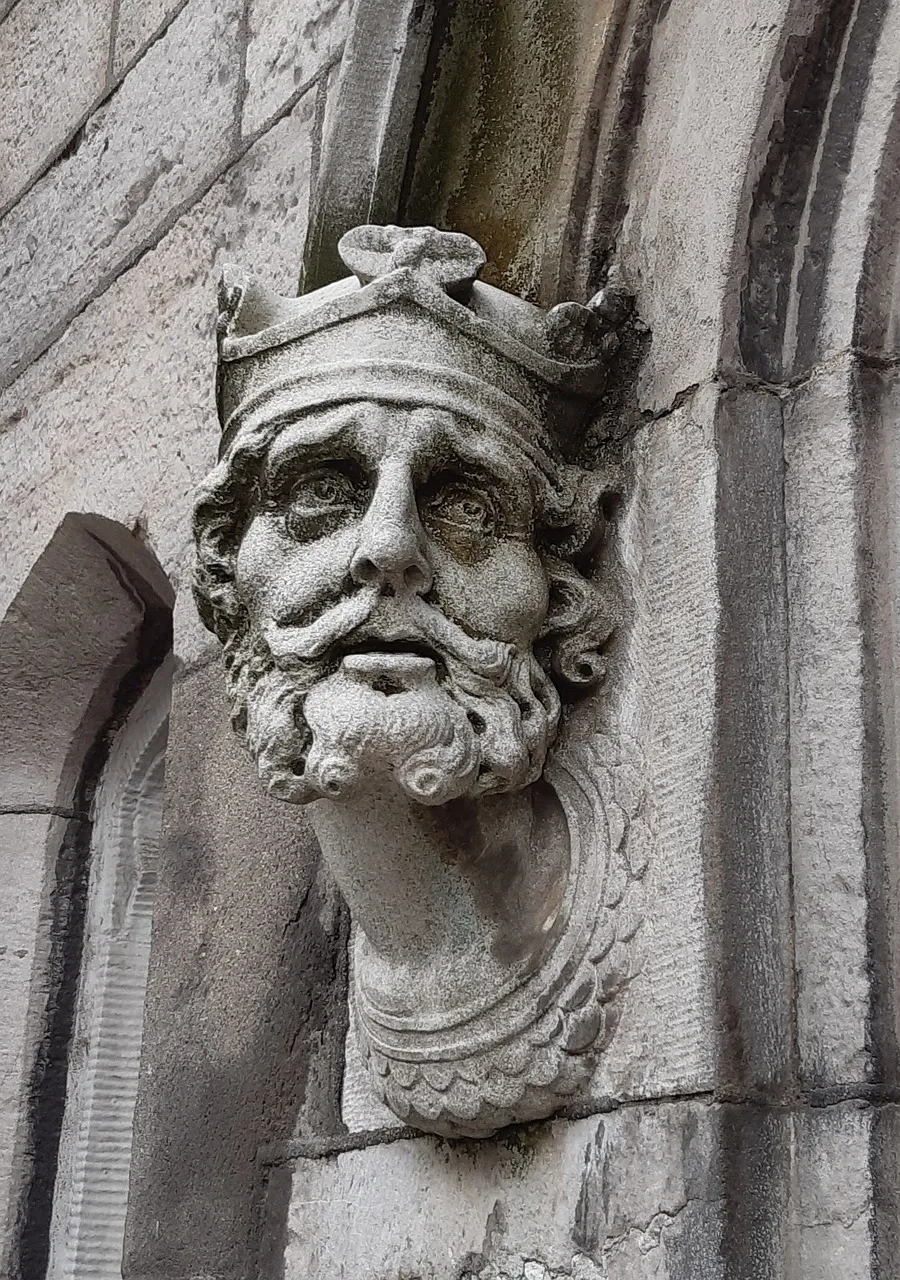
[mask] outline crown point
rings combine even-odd
[[[442,231],[432,227],[412,227],[363,225],[348,232],[340,239],[338,250],[342,260],[364,286],[395,271],[405,268],[439,286],[452,296],[459,298],[467,294],[486,262],[486,256],[475,240],[465,234]]]
[[[241,305],[247,284],[247,276],[241,268],[234,264],[225,264],[220,275],[218,290],[218,312],[216,329],[219,336],[228,336]]]

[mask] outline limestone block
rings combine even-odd
[[[398,217],[400,187],[432,30],[435,6],[408,0],[389,6],[361,2],[354,11],[354,18],[340,65],[340,82],[334,105],[334,146],[323,132],[322,160],[305,251],[304,284],[308,291],[343,277],[345,268],[336,249],[340,237],[353,227],[368,222],[389,223]],[[429,206],[420,216],[409,215],[403,220],[473,230],[464,220],[441,217],[436,207]]]
[[[594,1081],[594,1095],[648,1096],[710,1088],[715,1057],[709,924],[705,904],[703,842],[706,780],[712,767],[716,633],[719,623],[714,555],[716,486],[716,462],[713,438],[714,396],[701,394],[638,435],[635,444],[635,490],[622,524],[622,553],[632,598],[621,693],[621,718],[643,745],[655,823],[652,859],[647,873],[645,933],[640,943],[641,965],[628,993],[622,1020]]]
[[[185,0],[119,0],[113,57],[113,77],[117,79],[156,35],[173,14],[183,6]]]
[[[0,882],[4,887],[0,900],[0,1104],[0,1243],[7,1245],[19,1207],[17,1203],[29,1139],[25,1128],[34,1046],[41,1030],[47,995],[49,943],[48,929],[49,913],[48,897],[52,883],[54,857],[62,842],[67,820],[44,814],[7,813],[0,815]]]
[[[809,361],[821,362],[853,346],[895,357],[898,351],[898,332],[896,219],[893,186],[896,165],[895,151],[889,139],[900,89],[900,67],[896,56],[900,35],[900,8],[891,4],[880,10],[862,12],[841,61],[839,76],[844,95],[839,116],[825,116],[815,169],[810,182],[811,203],[802,274],[800,313],[816,300],[815,332],[797,336],[798,352]],[[837,132],[848,119],[853,121],[852,144],[837,141]],[[826,253],[828,265],[821,281],[816,280]],[[870,47],[877,31],[877,48]]]
[[[790,623],[791,777],[794,910],[796,935],[798,1033],[803,1076],[810,1087],[867,1082],[873,1069],[868,1021],[870,1014],[867,837],[864,820],[866,723],[863,696],[864,636],[859,594],[859,430],[851,400],[851,364],[847,360],[795,390],[785,403],[787,558]]]
[[[792,714],[791,750],[793,875],[798,978],[797,1005],[802,1072],[807,1087],[828,1091],[835,1087],[897,1086],[896,937],[900,907],[897,763],[897,604],[900,587],[897,558],[900,488],[897,375],[891,368],[862,368],[848,355],[799,386],[785,402],[786,495],[791,632],[790,667]]]
[[[642,402],[656,411],[670,406],[679,391],[711,377],[718,362],[724,315],[734,307],[741,281],[732,275],[732,255],[744,184],[763,109],[775,110],[776,98],[768,92],[770,67],[779,54],[779,41],[790,8],[790,28],[800,39],[804,18],[785,0],[764,0],[752,5],[722,5],[716,0],[677,0],[662,7],[651,47],[642,117],[629,183],[628,210],[619,244],[626,282],[637,292],[639,311],[652,331],[652,348],[641,374]]]
[[[273,117],[299,87],[312,80],[319,70],[336,56],[348,31],[352,0],[250,0],[248,19],[248,40],[246,66],[247,89],[244,102],[242,128],[245,135],[254,133]]]
[[[716,421],[717,463],[716,561],[721,619],[717,637],[716,755],[710,781],[710,827],[707,910],[716,940],[716,1013],[721,1036],[719,1086],[729,1097],[784,1097],[791,1091],[794,1062],[791,875],[790,871],[788,639],[783,506],[784,475],[782,415],[779,397],[760,388],[723,392]]]
[[[0,805],[8,809],[47,808],[70,809],[75,802],[82,763],[112,711],[116,690],[135,662],[145,613],[139,594],[123,588],[124,573],[92,530],[73,520],[66,522],[43,553],[0,624]]]
[[[66,511],[90,509],[141,530],[176,587],[184,582],[191,563],[190,518],[195,486],[212,461],[219,433],[209,372],[213,351],[216,282],[223,260],[251,260],[260,275],[287,290],[296,278],[305,228],[314,92],[302,100],[290,117],[277,125],[192,209],[181,218],[162,242],[74,321],[63,338],[0,398],[0,447],[3,500],[0,611],[4,610]],[[183,616],[190,631],[193,606],[185,595]]]
[[[72,317],[187,206],[226,162],[232,145],[234,109],[240,71],[238,40],[240,6],[236,0],[193,0],[107,103],[89,119],[79,146],[36,184],[0,224],[0,271],[7,303],[0,320],[0,386],[66,328]]]
[[[452,1143],[428,1138],[402,1139],[319,1159],[300,1159],[295,1162],[287,1232],[285,1280],[394,1280],[407,1276],[427,1276],[431,1280],[641,1280],[726,1280],[719,1258],[722,1189],[715,1154],[716,1110],[700,1103],[637,1107],[573,1123],[561,1121],[511,1132],[487,1143]]]
[[[867,803],[865,819],[868,852],[870,901],[874,896],[869,918],[870,945],[876,966],[875,1013],[885,1075],[889,1084],[897,1084],[897,1065],[890,1046],[897,1044],[900,1007],[890,975],[894,972],[900,926],[900,750],[900,496],[900,378],[896,367],[861,367],[856,376],[862,414],[865,568],[862,587],[867,619]]]
[[[867,1280],[880,1273],[872,1271],[871,1246],[876,1208],[874,1203],[873,1172],[870,1168],[874,1114],[872,1109],[856,1102],[839,1106],[801,1112],[794,1117],[793,1126],[797,1177],[791,1202],[790,1231],[795,1251],[795,1270],[789,1273],[791,1280]]]
[[[0,173],[0,210],[11,203],[69,139],[92,104],[101,96],[106,83],[112,0],[59,0],[50,16],[43,0],[21,0],[0,26],[0,153],[5,158]]]

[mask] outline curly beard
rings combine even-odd
[[[343,800],[380,781],[391,781],[416,802],[431,805],[524,787],[539,778],[557,728],[561,703],[554,685],[533,654],[496,641],[475,639],[419,598],[403,603],[387,601],[364,589],[305,627],[264,627],[261,634],[234,636],[229,646],[229,671],[234,721],[256,760],[260,776],[274,797],[301,804],[323,797]],[[386,648],[384,640],[404,647]]]

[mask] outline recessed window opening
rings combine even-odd
[[[149,961],[151,926],[164,793],[164,770],[171,683],[171,662],[160,669],[115,738],[94,799],[90,873],[81,971],[52,1218],[48,1280],[120,1280],[131,1150],[131,1134],[139,1071],[143,1009]]]
[[[12,1227],[0,1258],[0,1273],[28,1279],[121,1276],[122,1241],[163,793],[163,772],[171,682],[173,590],[150,547],[129,528],[95,514],[70,512],[60,524],[0,621],[0,697],[5,717],[0,744],[0,871],[16,890],[0,898],[0,986],[5,1014],[0,1059],[5,1104],[0,1110],[0,1186],[6,1194],[0,1213]]]

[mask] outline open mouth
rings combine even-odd
[[[373,638],[358,639],[342,650],[341,663],[343,671],[353,679],[363,682],[376,691],[389,696],[431,686],[444,670],[444,664],[435,650],[419,639],[397,638],[387,641]]]
[[[388,641],[374,638],[358,639],[354,643],[341,648],[342,656],[360,654],[411,655],[429,659],[437,666],[442,666],[442,658],[435,649],[419,639],[407,638],[399,638]]]

